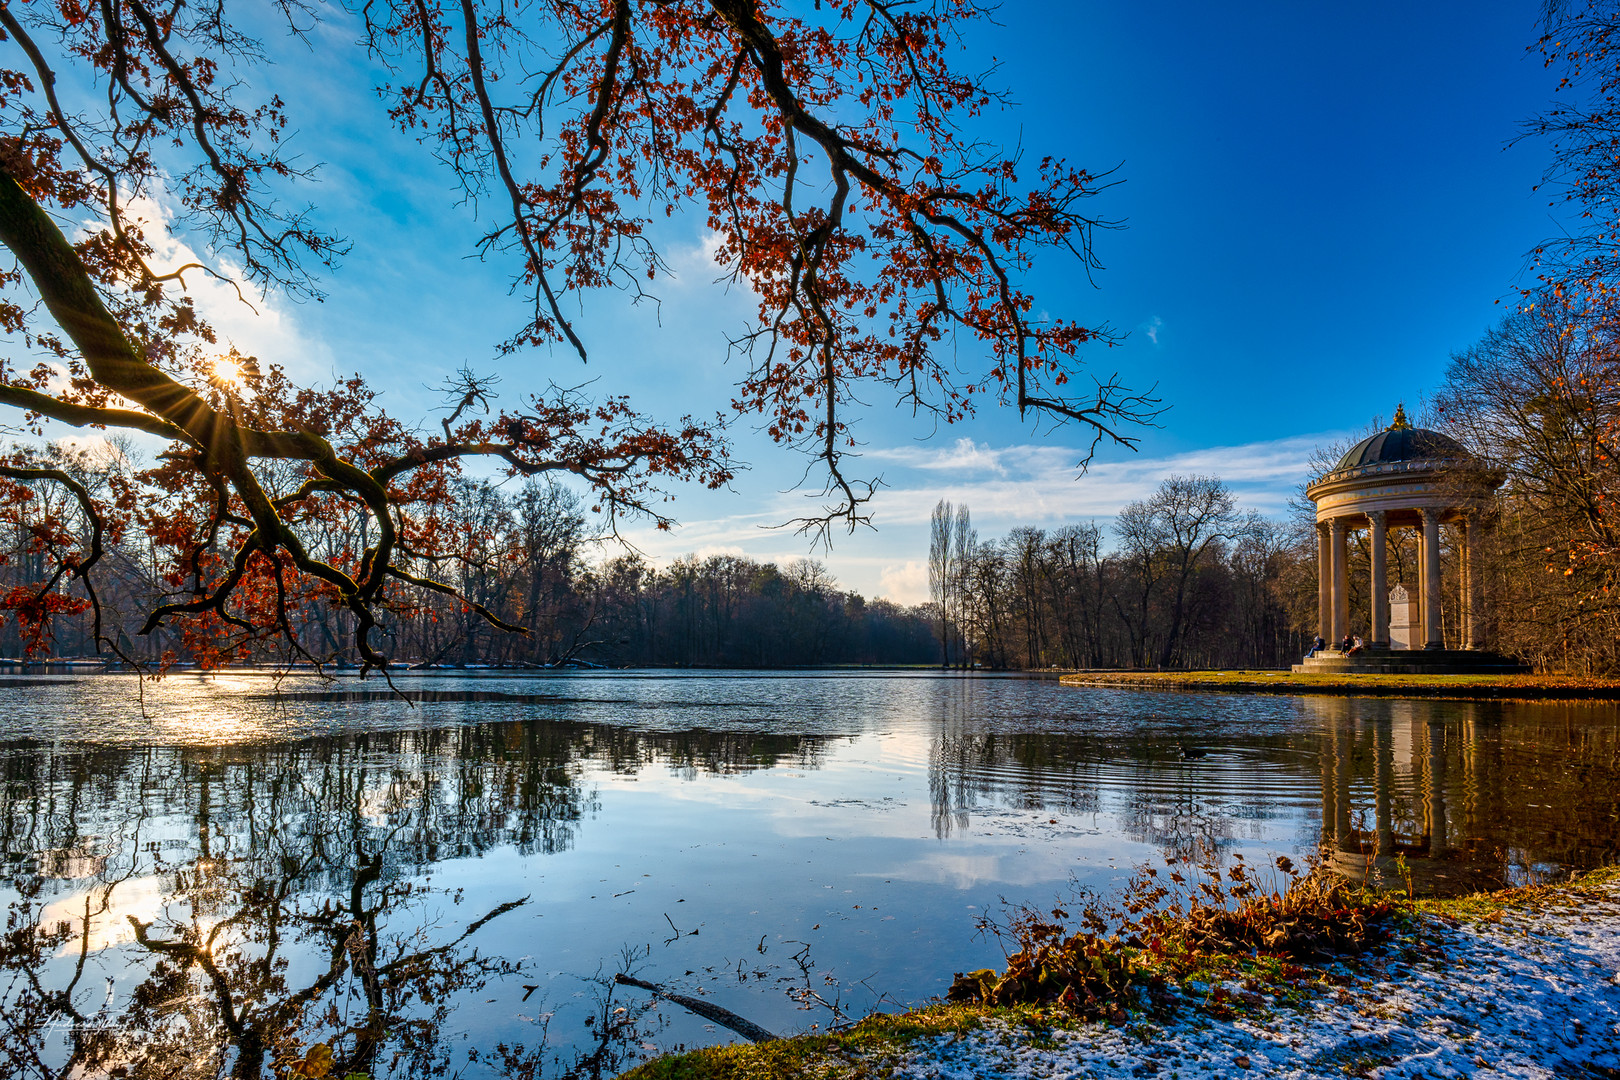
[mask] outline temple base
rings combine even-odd
[[[1525,674],[1531,670],[1529,666],[1514,658],[1483,650],[1382,650],[1366,649],[1352,656],[1336,650],[1322,650],[1292,667],[1294,673],[1344,674]]]

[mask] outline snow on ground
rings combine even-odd
[[[1303,1004],[1248,1008],[1235,1020],[1217,1020],[1195,1007],[1182,1008],[1170,1023],[1133,1022],[1122,1028],[1097,1025],[1043,1032],[1004,1024],[916,1044],[891,1075],[908,1080],[990,1080],[994,1078],[1294,1078],[1395,1077],[1570,1078],[1577,1080],[1620,1078],[1620,880],[1606,885],[1563,893],[1530,909],[1504,909],[1500,922],[1464,923],[1430,919],[1417,935],[1393,942],[1344,972],[1343,985],[1320,985],[1317,996]]]

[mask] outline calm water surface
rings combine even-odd
[[[143,687],[125,676],[1,679],[0,901],[9,911],[0,975],[0,1074],[39,1075],[74,1065],[139,1074],[222,1045],[225,1070],[265,1076],[318,1040],[371,1075],[420,1076],[441,1065],[472,1077],[543,1064],[547,1075],[613,1073],[644,1053],[735,1038],[725,1029],[610,980],[622,969],[786,1032],[829,1022],[828,1002],[857,1014],[941,995],[955,972],[1000,962],[995,944],[975,935],[975,919],[1008,901],[1046,903],[1072,880],[1106,893],[1136,864],[1181,855],[1303,855],[1325,839],[1347,869],[1386,866],[1396,853],[1428,885],[1509,881],[1616,861],[1620,837],[1620,713],[1612,706],[1222,696],[1065,688],[1051,680],[896,674],[657,673],[396,678],[401,695],[374,681],[179,676]]]

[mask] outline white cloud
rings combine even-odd
[[[58,446],[66,450],[82,454],[94,460],[123,461],[124,453],[112,444],[107,436],[97,433],[88,434],[70,434],[52,441]]]
[[[703,287],[728,278],[731,268],[720,259],[720,251],[724,238],[715,230],[707,229],[697,245],[672,245],[665,256],[669,267],[669,278],[679,285]],[[744,279],[737,282],[727,281],[728,286],[738,287],[746,294],[753,293]]]
[[[1070,446],[1017,445],[999,448],[973,446],[967,439],[943,448],[910,447],[865,454],[926,473],[950,472],[956,474],[946,485],[931,475],[908,484],[907,477],[888,475],[888,485],[873,502],[883,524],[924,524],[941,497],[970,507],[977,521],[1037,524],[1114,515],[1124,504],[1145,498],[1169,475],[1217,475],[1238,493],[1246,505],[1265,513],[1281,513],[1292,490],[1306,476],[1310,452],[1334,435],[1307,435],[1234,446],[1204,448],[1171,455],[1094,463],[1082,477],[1077,468],[1078,451]]]
[[[880,586],[878,596],[906,606],[919,605],[928,601],[929,597],[927,565],[922,561],[912,560],[899,565],[884,566],[879,573]]]
[[[741,546],[736,544],[709,544],[695,550],[694,554],[699,559],[706,559],[718,556],[726,556],[743,557],[747,554]]]
[[[1342,433],[1325,433],[1094,463],[1083,476],[1076,466],[1083,451],[1072,446],[1021,444],[998,447],[970,440],[866,449],[861,458],[884,471],[884,482],[869,505],[877,531],[860,529],[852,537],[836,531],[832,552],[810,551],[810,541],[788,529],[772,528],[822,505],[802,492],[761,491],[746,478],[738,486],[746,513],[724,513],[739,503],[706,493],[691,501],[681,499],[683,523],[668,534],[641,526],[625,529],[626,537],[660,566],[685,553],[745,553],[749,558],[786,564],[807,554],[823,560],[845,588],[911,605],[926,601],[927,526],[933,509],[941,498],[969,507],[981,538],[997,537],[1018,524],[1049,528],[1072,522],[1113,518],[1125,504],[1148,497],[1167,476],[1215,475],[1237,494],[1242,506],[1276,519],[1285,513],[1289,499],[1308,472],[1311,451],[1342,437]]]
[[[1007,470],[1000,459],[1003,452],[969,438],[960,438],[944,450],[931,446],[876,448],[863,452],[862,457],[878,461],[886,461],[916,469],[957,472],[992,472],[998,475],[1006,475]]]
[[[329,377],[335,363],[331,351],[324,343],[304,335],[285,298],[262,295],[241,277],[240,269],[223,260],[208,260],[172,233],[173,214],[164,203],[161,194],[156,198],[144,197],[131,200],[125,209],[131,218],[138,219],[153,250],[151,264],[160,274],[190,263],[212,265],[227,281],[195,269],[186,272],[184,282],[200,316],[217,330],[221,351],[233,345],[241,353],[284,366],[295,382],[308,384]]]
[[[1159,334],[1164,324],[1163,318],[1155,316],[1138,327],[1146,338],[1155,346],[1160,345]]]

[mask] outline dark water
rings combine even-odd
[[[331,1044],[342,1066],[374,1075],[422,1076],[441,1065],[464,1075],[611,1073],[654,1051],[733,1038],[721,1027],[610,981],[622,969],[786,1032],[877,1007],[900,1007],[942,993],[954,972],[999,962],[994,943],[975,936],[975,919],[1006,901],[1045,902],[1073,879],[1107,893],[1137,864],[1179,855],[1303,855],[1325,838],[1347,871],[1412,876],[1420,889],[1513,881],[1616,861],[1620,835],[1620,714],[1611,706],[1246,697],[1064,688],[1049,680],[834,674],[738,675],[661,672],[398,680],[403,697],[374,682],[177,677],[143,689],[123,676],[9,680],[1,689],[0,901],[9,911],[0,982],[0,1075],[38,1075],[60,1069],[164,1076],[160,1063],[191,1058],[202,1072],[270,1075],[315,1042]]]

